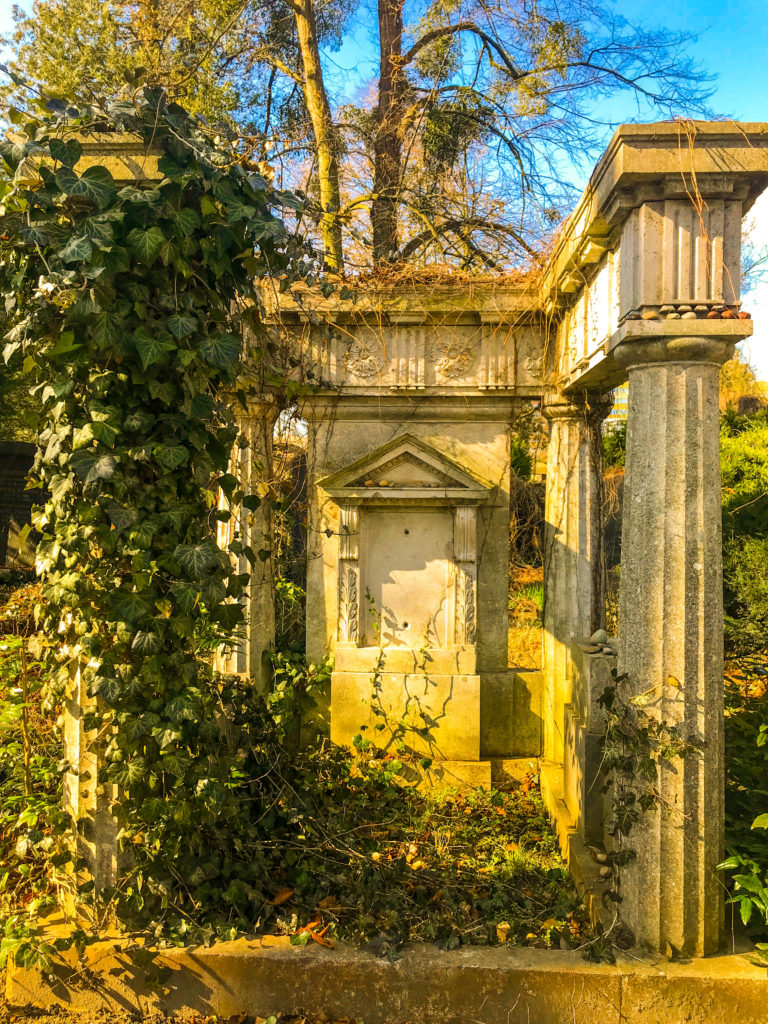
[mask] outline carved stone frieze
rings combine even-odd
[[[476,339],[463,333],[459,334],[453,332],[439,335],[433,338],[430,346],[432,359],[437,380],[453,381],[464,378],[471,378],[475,374],[479,361],[479,348]]]
[[[366,379],[380,377],[384,371],[385,363],[385,355],[382,342],[372,330],[364,333],[356,333],[349,343],[346,358],[346,367],[351,374]]]

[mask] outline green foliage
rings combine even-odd
[[[768,561],[768,414],[765,410],[748,416],[740,416],[729,408],[721,419],[721,471],[722,475],[724,595],[726,641],[727,649],[736,655],[764,648],[768,643],[768,577],[764,569]]]
[[[60,741],[53,723],[58,709],[46,706],[45,672],[38,645],[28,639],[32,602],[40,599],[36,588],[30,587],[17,591],[0,611],[0,970],[10,955],[23,965],[33,961],[48,969],[59,947],[38,941],[34,935],[38,915],[56,904],[55,873],[73,860],[65,843],[69,822],[61,807],[62,791]]]
[[[429,940],[448,947],[504,941],[559,947],[580,944],[587,927],[586,912],[578,906],[534,779],[508,792],[426,795],[404,780],[414,767],[409,759],[382,755],[370,747],[363,757],[326,744],[291,750],[285,743],[286,725],[323,682],[327,666],[305,669],[278,658],[276,688],[265,705],[246,681],[219,680],[215,775],[203,800],[196,794],[157,799],[124,834],[133,860],[112,900],[120,922],[128,928],[152,932],[154,942],[202,942],[252,932],[290,934],[292,942],[327,941],[334,935],[383,953],[409,940]],[[18,642],[6,638],[0,647],[1,715],[11,708],[10,720],[1,719],[0,783],[3,860],[14,881],[3,892],[7,950],[25,961],[50,964],[61,944],[43,948],[34,933],[38,912],[53,902],[52,836],[66,823],[59,810],[60,788],[59,744],[44,716],[34,718],[32,799],[23,798],[23,753],[19,737]],[[42,695],[43,665],[34,663],[36,694]],[[173,712],[182,719],[186,708],[177,702]],[[225,758],[231,767],[225,781],[222,768]],[[182,816],[185,806],[194,817],[191,823]],[[87,940],[79,933],[63,942]]]
[[[530,438],[526,436],[515,435],[511,438],[510,447],[510,466],[513,472],[521,479],[527,481],[531,479],[532,461]]]
[[[726,792],[726,851],[728,856],[718,867],[728,872],[732,891],[730,901],[737,908],[742,922],[755,938],[768,939],[768,847],[763,830],[768,826],[768,743],[768,671],[761,656],[743,658],[734,664],[726,680],[725,706]],[[763,956],[767,947],[758,945],[758,952]]]
[[[329,693],[333,660],[326,658],[317,665],[306,662],[304,655],[277,651],[272,657],[272,686],[266,697],[266,702],[280,742],[292,750],[298,750],[302,735],[302,726],[315,706],[315,698]]]
[[[148,91],[134,100],[57,114],[27,120],[19,133],[0,145],[5,171],[2,183],[0,274],[9,324],[4,356],[11,365],[22,364],[34,379],[44,421],[33,478],[51,497],[35,514],[45,600],[40,609],[44,634],[60,640],[49,652],[52,693],[66,686],[75,667],[94,701],[84,726],[98,728],[103,781],[119,785],[122,798],[111,808],[134,865],[132,881],[114,894],[117,914],[127,921],[147,905],[154,913],[181,857],[207,859],[219,833],[230,832],[234,844],[251,819],[243,799],[240,746],[221,737],[224,727],[237,736],[245,696],[233,685],[220,681],[199,654],[200,638],[231,636],[242,620],[240,600],[247,578],[215,543],[216,524],[230,520],[231,510],[214,510],[217,484],[236,503],[243,495],[226,470],[237,433],[229,396],[238,388],[244,327],[260,337],[260,301],[255,278],[270,274],[288,284],[301,243],[288,235],[274,210],[295,197],[275,194],[221,137],[214,137],[160,92]],[[94,165],[79,173],[80,138],[94,132],[133,132],[159,155],[160,178],[132,183],[115,181],[106,167]],[[191,908],[206,906],[205,892],[221,893],[201,876]],[[233,551],[257,558],[236,536]]]
[[[516,588],[511,589],[508,604],[509,611],[514,617],[533,616],[534,620],[540,623],[543,610],[544,596],[544,588],[543,583],[533,582],[524,584]]]
[[[626,446],[627,424],[624,422],[609,430],[603,431],[602,440],[603,463],[606,468],[611,467],[624,466],[626,457]]]
[[[13,371],[2,365],[0,375],[0,440],[12,440],[35,441],[39,428],[39,415],[36,402],[30,391],[27,376],[19,365]]]

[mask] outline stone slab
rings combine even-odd
[[[534,671],[509,671],[496,673],[482,673],[481,678],[480,740],[482,756],[503,758],[523,756],[536,757],[541,756],[543,731],[542,691],[543,683],[541,673]]]
[[[103,1010],[217,1015],[225,1019],[241,1013],[265,1018],[273,1014],[325,1016],[330,1019],[357,1018],[369,1024],[395,1024],[406,1020],[422,1024],[677,1024],[765,1024],[768,1001],[768,974],[737,956],[723,956],[680,964],[621,957],[616,965],[587,963],[578,951],[560,952],[522,948],[464,949],[448,952],[416,945],[394,960],[340,946],[335,949],[290,947],[287,937],[217,944],[207,949],[170,950],[158,954],[158,963],[169,970],[162,992],[152,992],[145,984],[145,973],[112,941],[88,947],[85,965],[91,970],[78,972],[79,981],[61,973],[50,982],[37,970],[7,968],[5,996],[9,1005],[40,1009],[65,1008],[72,1020],[92,1020]]]
[[[349,647],[337,644],[334,665],[337,672],[373,673],[378,672],[411,674],[424,672],[451,675],[474,675],[476,670],[476,655],[474,649],[455,648],[451,649],[426,648],[422,650],[372,647]]]
[[[426,756],[434,760],[478,761],[480,757],[480,677],[476,675],[403,674],[358,672],[334,672],[331,681],[331,741],[340,745],[350,746],[358,734],[393,753],[406,752]]]

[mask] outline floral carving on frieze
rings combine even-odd
[[[448,337],[435,339],[432,344],[434,364],[436,373],[444,379],[455,379],[469,377],[474,370],[477,359],[477,353],[473,344],[466,338]]]

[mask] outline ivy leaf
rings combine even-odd
[[[196,317],[190,315],[180,314],[175,314],[166,319],[166,325],[171,334],[179,340],[192,334],[198,329],[198,321]]]
[[[122,596],[118,594],[118,599],[115,610],[119,618],[129,623],[133,623],[145,616],[151,613],[152,609],[147,599],[138,593],[132,592],[125,592]]]
[[[176,346],[168,337],[158,334],[150,334],[145,328],[141,328],[132,335],[132,340],[135,345],[144,369],[161,359],[164,355],[175,350]]]
[[[59,257],[63,262],[68,263],[79,261],[86,262],[91,258],[93,250],[92,243],[88,238],[82,235],[78,235],[70,239],[70,240],[58,253]]]
[[[217,367],[225,367],[237,361],[240,353],[241,342],[239,338],[230,334],[219,334],[206,337],[200,347],[208,362]]]
[[[173,555],[184,572],[196,579],[201,579],[219,563],[220,551],[211,540],[198,545],[177,545]]]
[[[117,438],[118,434],[118,430],[106,422],[97,420],[91,423],[93,437],[101,443],[112,448]]]
[[[177,724],[182,721],[188,720],[193,721],[199,716],[200,711],[199,706],[199,702],[191,700],[188,696],[181,695],[174,698],[167,703],[165,707],[165,713],[170,720]]]
[[[175,405],[177,397],[176,389],[172,382],[168,381],[151,381],[149,387],[151,397],[163,402],[168,407]]]
[[[147,229],[135,228],[127,235],[127,242],[138,259],[148,266],[153,264],[166,240],[162,230],[155,225]]]
[[[185,237],[191,235],[196,228],[200,226],[200,218],[196,211],[188,207],[178,211],[174,211],[171,216],[175,227],[178,233]]]
[[[94,438],[93,428],[93,424],[88,423],[81,427],[74,429],[73,434],[72,447],[74,452],[90,445]]]
[[[117,462],[114,456],[106,454],[100,455],[89,450],[73,452],[70,463],[76,475],[82,479],[86,486],[108,480],[113,476],[117,466]]]
[[[92,331],[92,336],[97,346],[104,351],[115,346],[123,334],[124,325],[121,318],[110,312],[104,311],[96,315]]]
[[[160,651],[162,644],[161,636],[156,632],[143,630],[136,633],[130,647],[138,653],[144,655],[149,655],[157,653]]]
[[[150,548],[157,531],[158,524],[156,517],[149,517],[133,526],[128,535],[129,542],[145,550]]]
[[[119,679],[112,677],[98,676],[92,685],[93,692],[99,696],[108,704],[113,705],[117,703],[121,697],[123,688]]]
[[[215,607],[211,611],[211,620],[220,625],[226,630],[230,630],[234,628],[239,624],[243,622],[244,618],[242,606],[238,603],[222,603]]]
[[[154,425],[155,421],[155,417],[147,411],[143,409],[137,409],[129,413],[125,418],[123,422],[123,428],[127,431],[149,431]]]
[[[128,251],[121,247],[113,247],[111,251],[103,253],[101,259],[105,272],[112,274],[124,272],[130,270],[130,263]]]
[[[192,613],[199,603],[201,594],[198,588],[188,583],[176,582],[171,586],[171,591],[178,605],[182,612],[188,615]]]
[[[89,168],[79,177],[70,167],[63,167],[55,174],[55,180],[58,187],[69,196],[89,199],[98,209],[104,209],[115,197],[114,183],[111,174],[106,168],[97,165]]]
[[[111,246],[114,241],[114,233],[111,224],[103,221],[95,217],[90,217],[81,224],[81,229],[84,235],[99,246],[103,248],[107,248]]]
[[[116,502],[111,502],[106,507],[107,514],[114,528],[119,531],[131,526],[136,522],[138,515],[138,511],[134,508],[126,508],[119,506]]]
[[[169,471],[173,471],[188,461],[189,453],[185,447],[180,445],[160,445],[155,450],[155,455],[158,461],[163,468]]]
[[[82,144],[76,139],[70,139],[66,141],[56,138],[52,138],[49,144],[50,153],[53,159],[59,162],[66,167],[73,168],[80,158],[82,154],[83,150]]]
[[[206,394],[199,393],[194,395],[190,403],[190,415],[196,419],[203,420],[208,419],[213,411],[214,403],[212,398]]]
[[[143,758],[133,758],[129,761],[123,762],[114,762],[107,767],[107,776],[110,781],[125,789],[145,778],[146,774],[146,766]]]

